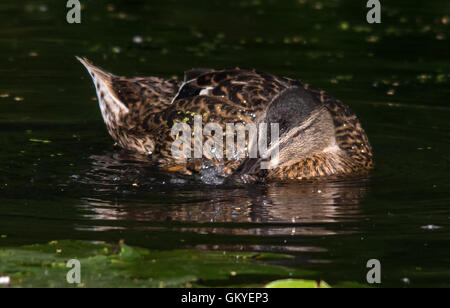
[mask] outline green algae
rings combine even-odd
[[[129,246],[124,244],[115,245],[78,241],[54,241],[49,243],[13,248],[0,249],[0,276],[6,276],[11,278],[11,287],[159,287],[226,287],[230,286],[237,287],[255,286],[260,287],[271,281],[287,278],[304,278],[310,277],[315,273],[277,265],[272,262],[293,258],[289,255],[268,253],[247,253],[218,251],[178,250],[161,251]],[[66,275],[71,268],[66,267],[67,262],[73,259],[79,260],[81,265],[81,283],[72,285],[67,282]]]

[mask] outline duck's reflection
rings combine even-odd
[[[94,166],[85,180],[95,190],[81,200],[85,215],[92,220],[108,221],[114,220],[117,228],[117,221],[130,222],[141,222],[135,228],[154,228],[151,223],[158,223],[159,228],[174,229],[202,233],[245,235],[328,235],[345,232],[353,232],[349,229],[335,228],[331,226],[361,219],[359,203],[366,193],[365,181],[360,179],[351,181],[260,185],[232,187],[228,186],[208,186],[182,178],[173,178],[169,175],[158,174],[128,156],[126,161],[122,158],[103,156],[94,158]]]

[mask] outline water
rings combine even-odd
[[[0,4],[0,174],[0,234],[8,236],[0,240],[0,247],[49,242],[58,239],[116,242],[123,238],[128,244],[154,249],[188,248],[192,249],[284,252],[295,256],[286,266],[317,271],[317,277],[331,283],[350,281],[365,284],[366,264],[369,259],[380,259],[382,266],[384,287],[450,286],[450,204],[449,191],[450,109],[448,105],[450,74],[449,53],[450,4],[445,0],[383,3],[383,24],[369,26],[365,21],[366,5],[352,1],[209,1],[83,1],[82,25],[66,24],[64,1],[43,1],[3,0]],[[116,149],[103,124],[89,76],[75,59],[75,55],[84,56],[116,74],[131,76],[144,75],[173,76],[193,67],[253,67],[273,73],[298,78],[324,89],[347,103],[360,118],[374,149],[376,168],[370,178],[317,184],[275,184],[260,186],[214,186],[159,172],[137,157]]]

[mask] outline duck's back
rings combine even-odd
[[[185,79],[173,101],[181,100],[198,96],[208,96],[222,99],[231,103],[230,107],[235,107],[243,110],[247,112],[260,112],[278,95],[285,90],[293,86],[298,86],[302,83],[292,79],[280,77],[266,73],[253,70],[247,70],[236,68],[234,69],[217,70],[199,69],[194,69],[185,73]]]

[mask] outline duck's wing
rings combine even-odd
[[[188,125],[192,133],[196,134],[195,116],[201,116],[202,130],[208,124],[212,123],[219,124],[225,134],[227,124],[244,124],[252,122],[253,117],[241,109],[234,107],[233,102],[229,101],[225,98],[209,96],[195,96],[177,100],[168,108],[157,114],[151,114],[144,122],[142,126],[149,135],[154,136],[155,144],[155,160],[159,162],[161,166],[170,166],[186,164],[186,160],[179,161],[172,156],[172,146],[177,139],[177,136],[172,134],[172,128],[178,123],[184,123]],[[201,134],[203,144],[212,137]],[[229,161],[224,157],[224,161],[227,165]],[[217,162],[213,158],[210,162]]]
[[[171,103],[172,99],[179,89],[179,84],[174,80],[155,77],[129,78],[116,77],[112,79],[111,86],[112,90],[116,92],[117,97],[132,110],[143,118],[150,113],[157,113],[168,107]]]
[[[250,112],[256,113],[260,111],[278,95],[286,89],[301,84],[301,82],[286,78],[282,78],[269,74],[252,70],[245,70],[238,68],[216,71],[194,70],[185,75],[193,78],[183,83],[173,101],[181,100],[198,96],[209,96],[224,99],[228,101],[228,105]]]
[[[175,123],[185,122],[192,128],[194,123],[194,115],[202,115],[203,128],[208,123],[219,123],[224,131],[227,123],[234,124],[239,123],[244,125],[255,121],[260,113],[279,95],[288,89],[300,84],[301,82],[285,78],[281,78],[268,74],[251,70],[233,69],[217,71],[194,70],[186,74],[187,78],[195,77],[184,83],[180,88],[171,105],[160,113],[151,115],[142,125],[157,138],[157,148],[155,152],[166,158],[170,156],[171,146],[176,139],[171,134],[171,129]],[[235,161],[234,170],[240,162]]]

